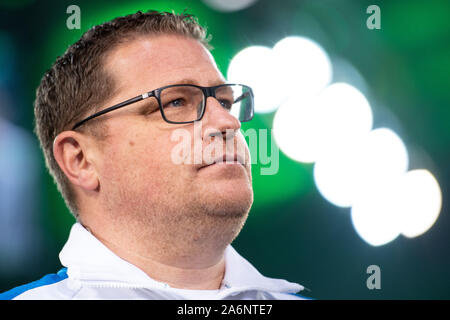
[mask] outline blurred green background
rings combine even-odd
[[[306,36],[319,43],[330,55],[344,58],[356,68],[365,80],[374,114],[374,127],[388,126],[396,130],[409,147],[420,146],[420,154],[426,154],[426,165],[440,183],[443,199],[440,216],[431,229],[421,236],[410,239],[401,236],[384,246],[374,247],[362,240],[353,228],[348,209],[339,208],[326,201],[318,192],[313,179],[313,165],[295,162],[280,152],[279,173],[271,176],[260,175],[259,164],[253,167],[255,202],[245,227],[232,245],[265,275],[297,282],[310,289],[301,294],[320,299],[450,299],[450,271],[448,190],[450,179],[450,1],[408,1],[260,0],[240,11],[222,12],[213,9],[201,1],[158,1],[154,0],[138,1],[74,1],[0,0],[0,117],[22,130],[30,150],[16,155],[10,153],[7,144],[0,144],[0,157],[9,158],[13,163],[22,162],[25,167],[37,166],[37,174],[23,175],[29,178],[28,191],[20,193],[19,200],[24,206],[17,213],[28,227],[14,228],[10,217],[1,219],[4,245],[0,252],[0,292],[37,279],[60,268],[58,254],[66,240],[71,226],[74,222],[45,167],[36,138],[32,136],[34,92],[43,74],[57,57],[88,28],[117,16],[148,9],[181,11],[185,9],[197,16],[212,36],[213,54],[221,70],[225,75],[231,59],[240,50],[251,45],[273,46],[281,38],[291,35]],[[81,30],[68,30],[66,8],[74,3],[81,8]],[[374,3],[381,8],[381,30],[368,30],[366,8]],[[374,264],[381,267],[381,290],[368,290],[366,267]],[[245,124],[245,128],[270,128],[273,114],[257,115],[252,123]],[[424,164],[422,157],[410,154],[410,168],[422,168]],[[3,199],[10,198],[11,188],[2,190]],[[22,250],[14,246],[22,242]],[[0,216],[10,213],[5,210]]]

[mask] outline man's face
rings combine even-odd
[[[201,123],[201,132],[194,133],[194,124],[172,124],[165,122],[162,118],[155,98],[149,98],[139,102],[104,115],[102,121],[107,121],[107,138],[102,144],[102,159],[98,165],[100,192],[103,192],[103,203],[113,217],[121,216],[127,221],[139,223],[169,221],[186,223],[199,222],[203,219],[239,219],[243,224],[253,200],[249,154],[245,140],[239,130],[240,122],[228,113],[215,98],[207,98],[206,110]],[[116,90],[113,97],[105,103],[104,108],[130,98],[166,85],[186,83],[207,86],[217,85],[225,82],[209,52],[197,41],[183,37],[171,35],[163,35],[155,37],[143,37],[117,47],[107,56],[105,66],[107,72],[111,74],[116,83]],[[245,150],[245,164],[217,164],[204,167],[194,164],[194,145],[205,147],[212,144],[220,146],[225,154],[233,155],[239,150]],[[181,129],[189,134],[191,147],[190,163],[175,163],[172,156],[173,148],[181,142],[172,137],[173,131]],[[236,135],[231,135],[234,143],[228,142],[228,149],[225,140],[227,130]]]

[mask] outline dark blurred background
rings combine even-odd
[[[198,17],[212,35],[213,54],[222,72],[226,75],[229,62],[240,50],[253,45],[272,46],[285,36],[303,36],[318,42],[329,56],[344,59],[365,83],[360,89],[365,94],[373,109],[374,128],[387,126],[399,133],[410,153],[409,169],[427,169],[435,176],[442,192],[442,206],[439,217],[429,230],[417,237],[408,238],[401,235],[392,241],[380,246],[370,245],[355,231],[348,208],[337,207],[322,197],[314,182],[313,164],[294,161],[281,152],[278,173],[274,175],[260,175],[260,164],[253,167],[255,202],[246,225],[232,245],[265,275],[297,282],[310,289],[302,294],[319,299],[450,299],[450,224],[448,203],[450,144],[450,2],[446,0],[424,1],[342,1],[324,0],[242,1],[241,9],[224,11],[212,6],[210,1],[133,1],[74,1],[0,0],[0,292],[37,279],[60,268],[58,255],[74,222],[45,167],[44,160],[33,132],[33,105],[35,90],[43,74],[60,55],[90,27],[120,15],[152,9],[181,12],[185,9]],[[365,11],[369,5],[377,5],[381,11],[381,29],[369,30],[365,24],[369,16]],[[369,290],[365,282],[369,276],[366,271],[369,265],[379,265],[381,272],[381,289]],[[75,4],[81,9],[81,29],[68,29],[66,8]],[[244,126],[271,129],[274,113],[256,114],[254,121]],[[352,75],[341,75],[341,79],[352,79]]]

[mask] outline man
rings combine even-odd
[[[253,201],[249,155],[245,140],[240,132],[241,121],[250,121],[253,115],[253,93],[246,85],[227,85],[211,56],[205,32],[191,15],[149,11],[118,18],[90,29],[58,59],[44,76],[38,89],[35,105],[36,129],[48,166],[68,206],[77,220],[60,255],[63,269],[38,281],[4,293],[2,298],[27,299],[299,299],[294,294],[304,288],[300,285],[283,280],[264,277],[229,245],[242,229]],[[185,135],[181,150],[179,137]],[[205,156],[205,149],[212,151]]]

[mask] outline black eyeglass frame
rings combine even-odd
[[[252,103],[251,104],[251,115],[250,119],[240,122],[247,122],[252,120],[254,115],[254,97],[252,89],[248,86],[241,84],[221,84],[216,86],[206,87],[196,85],[192,84],[175,84],[158,88],[135,97],[129,99],[115,105],[111,106],[91,115],[84,119],[78,122],[73,126],[72,130],[75,130],[86,122],[92,119],[115,110],[129,105],[142,100],[153,97],[158,101],[159,108],[161,115],[166,122],[174,124],[182,124],[191,123],[202,119],[206,109],[206,101],[208,97],[212,97],[217,99],[215,95],[217,89],[221,87],[228,86],[241,86],[247,89],[250,94]],[[161,92],[165,89],[173,87],[181,87],[183,86],[190,87],[194,87],[200,89],[203,93],[205,99],[201,114],[199,118],[195,120],[188,121],[182,122],[178,122],[172,121],[167,119],[163,111],[162,103],[160,97]],[[237,101],[233,102],[236,103]]]

